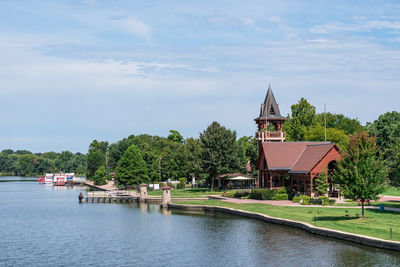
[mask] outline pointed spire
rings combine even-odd
[[[260,117],[267,117],[274,116],[281,117],[281,116],[278,104],[277,104],[273,93],[271,87],[270,83],[268,89],[263,105],[262,103],[261,108]]]

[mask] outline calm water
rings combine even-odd
[[[35,182],[18,182],[0,182],[0,266],[71,266],[75,265],[114,266],[296,266],[400,266],[400,253],[357,245],[350,243],[311,235],[299,230],[234,216],[219,214],[164,212],[154,205],[119,204],[109,203],[78,203],[77,195],[85,189],[76,187],[71,189],[41,185]]]

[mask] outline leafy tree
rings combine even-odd
[[[23,154],[19,157],[18,166],[19,175],[24,176],[33,174],[34,166],[34,165],[38,158],[36,155],[30,154]]]
[[[94,175],[94,184],[97,185],[103,185],[107,184],[107,180],[109,179],[109,174],[105,166],[101,166],[101,167],[97,169]]]
[[[347,117],[342,114],[333,114],[327,111],[326,116],[326,124],[327,128],[333,128],[335,129],[344,131],[347,135],[355,133],[359,133],[363,131],[363,127],[360,122],[356,119],[352,119]],[[324,127],[325,123],[325,114],[323,113],[319,113],[321,114],[317,114],[317,122],[319,125]]]
[[[233,172],[239,169],[239,158],[236,140],[236,132],[228,129],[222,126],[218,123],[214,121],[207,129],[200,134],[200,142],[202,149],[202,153],[201,157],[202,161],[202,167],[204,171],[208,176],[211,183],[211,189],[213,192],[215,178],[221,174]]]
[[[369,136],[367,132],[362,132],[362,133],[351,135],[348,147],[342,151],[343,160],[338,161],[334,179],[335,182],[340,185],[342,191],[346,197],[356,200],[360,198],[362,206],[362,217],[364,217],[364,201],[370,199],[377,199],[380,193],[384,192],[386,188],[387,170],[379,150],[376,144],[376,137],[372,136]]]
[[[329,183],[327,181],[327,176],[325,171],[321,169],[321,173],[315,178],[315,193],[319,196],[324,196],[326,193],[327,195]]]
[[[119,161],[116,170],[115,178],[118,184],[123,185],[136,185],[142,183],[146,183],[150,182],[147,170],[146,163],[143,159],[139,149],[136,145],[131,145],[125,152]]]
[[[327,135],[327,141],[329,141],[338,144],[341,148],[347,144],[348,142],[348,135],[342,130],[337,129],[333,128],[328,128],[326,129]],[[309,128],[305,131],[304,140],[307,141],[324,141],[325,139],[325,128],[322,126],[317,125],[313,127]]]
[[[177,131],[175,130],[171,130],[169,131],[170,133],[167,138],[172,141],[179,143],[183,143],[183,139],[182,135]]]
[[[14,154],[14,151],[11,149],[5,149],[1,151],[1,153],[9,155]]]
[[[96,172],[101,166],[106,166],[106,157],[108,146],[108,142],[100,142],[96,140],[95,140],[90,144],[88,153],[86,159],[87,160],[86,173],[88,179],[93,179]]]
[[[392,184],[396,185],[400,185],[400,152],[399,148],[400,140],[400,112],[392,111],[393,112],[388,112],[382,115],[376,120],[372,123],[368,123],[366,127],[368,129],[369,133],[377,136],[377,145],[383,150],[384,154],[384,158],[389,168],[389,177]]]
[[[202,173],[202,164],[201,160],[202,148],[198,139],[190,138],[188,138],[185,142],[185,144],[187,152],[187,168],[186,168],[189,178],[195,177],[199,177]]]
[[[316,110],[314,106],[309,103],[305,98],[301,98],[298,103],[291,106],[291,115],[285,123],[284,128],[287,134],[287,139],[293,141],[304,141],[305,133],[308,128],[317,124]]]
[[[31,154],[33,153],[27,150],[18,150],[14,152],[15,154],[20,155],[27,154]]]

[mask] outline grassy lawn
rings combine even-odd
[[[296,207],[274,206],[256,203],[247,204],[239,204],[226,202],[218,200],[195,200],[182,202],[178,204],[200,205],[204,205],[228,207],[247,211],[260,213],[275,217],[305,222],[321,227],[353,233],[386,239],[390,239],[389,229],[393,228],[393,240],[400,241],[400,225],[398,221],[400,218],[400,214],[388,211],[382,212],[378,210],[365,210],[366,218],[357,218],[356,214],[361,214],[361,209],[348,209],[349,218],[347,219],[345,209],[341,208],[307,207]]]
[[[171,196],[174,198],[197,198],[204,197],[207,195],[220,195],[224,192],[222,191],[218,191],[210,192],[210,189],[204,188],[193,188],[188,189],[177,189],[171,190]],[[148,195],[151,196],[157,196],[161,197],[162,195],[162,190],[157,190],[153,191],[148,191]]]
[[[377,202],[373,201],[369,204],[372,206],[380,206],[378,205],[383,204],[386,206],[384,207],[389,207],[400,208],[400,201],[375,201]],[[351,201],[353,202],[339,203],[335,204],[335,206],[358,206],[358,203],[355,201]]]
[[[389,188],[389,189],[380,195],[395,196],[400,196],[400,187],[396,187],[392,186],[390,187]]]

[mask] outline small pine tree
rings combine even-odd
[[[115,178],[118,184],[123,185],[137,185],[141,183],[146,183],[150,182],[150,181],[146,164],[142,157],[141,153],[139,149],[136,145],[131,145],[125,152],[121,158],[118,162],[116,170]]]
[[[319,196],[323,196],[328,193],[328,188],[329,184],[327,182],[327,177],[326,172],[322,169],[320,174],[315,179],[315,193]]]

